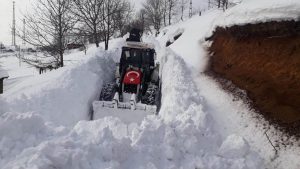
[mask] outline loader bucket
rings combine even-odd
[[[139,103],[135,104],[131,102],[121,103],[123,102],[111,101],[94,101],[93,104],[93,120],[103,118],[109,116],[116,117],[120,118],[123,122],[128,124],[133,123],[139,123],[148,115],[154,115],[156,112],[156,106],[148,105]]]

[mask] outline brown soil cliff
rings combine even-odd
[[[279,124],[295,128],[295,124],[300,124],[300,22],[290,21],[272,22],[256,24],[250,24],[242,26],[233,26],[229,28],[217,28],[212,36],[208,40],[214,41],[209,49],[212,55],[209,69],[218,75],[231,81],[238,87],[247,91],[247,95],[253,102],[253,106],[265,115],[269,119],[279,122]]]

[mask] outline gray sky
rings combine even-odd
[[[13,11],[12,8],[13,0],[0,0],[0,42],[2,42],[7,45],[11,45],[11,34],[12,16]],[[33,0],[14,0],[16,3],[16,23],[18,27],[22,26],[22,13],[24,13],[30,8],[30,4],[31,4]],[[193,0],[193,7],[197,9],[204,5],[207,0]],[[136,8],[140,8],[142,6],[141,4],[146,0],[131,0],[135,5]],[[18,41],[17,39],[17,43],[20,43],[19,39]]]
[[[6,44],[7,45],[11,44],[11,34],[12,16],[13,10],[12,8],[13,0],[0,0],[0,42],[2,42]],[[15,0],[16,4],[16,21],[18,26],[21,21],[21,11],[26,11],[27,6],[30,4],[30,0]]]

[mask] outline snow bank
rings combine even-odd
[[[231,102],[232,98],[227,95],[213,82],[203,75],[197,74],[204,71],[208,59],[203,41],[207,33],[213,31],[213,20],[223,15],[221,11],[210,11],[199,17],[194,17],[186,22],[180,23],[167,28],[159,35],[160,43],[148,36],[146,40],[156,44],[156,49],[161,60],[162,80],[162,106],[159,116],[148,116],[140,125],[132,124],[128,126],[117,118],[107,117],[94,121],[78,121],[82,119],[87,119],[91,103],[99,94],[103,82],[110,79],[115,59],[120,55],[119,50],[108,52],[100,51],[75,65],[58,70],[45,75],[24,80],[0,98],[0,166],[5,169],[38,168],[88,169],[105,168],[135,169],[143,168],[150,169],[161,168],[174,169],[178,168],[191,169],[199,168],[214,169],[254,169],[265,168],[260,155],[264,155],[266,161],[269,156],[264,152],[255,153],[253,149],[272,152],[271,148],[263,148],[266,144],[265,139],[261,147],[259,144],[264,133],[257,128],[252,128],[255,124],[248,122],[249,118],[241,120],[240,113],[245,110],[238,107],[242,103]],[[245,21],[254,21],[258,18],[269,18],[261,15],[252,18],[250,7],[252,2],[248,1],[229,10],[224,14],[234,22],[239,8],[242,8],[244,3],[249,3],[241,13],[249,14],[249,18],[243,17]],[[166,50],[159,50],[179,32],[183,34]],[[271,2],[269,14],[276,12],[274,4],[278,3],[283,8],[286,1]],[[296,8],[299,4],[294,0],[289,0],[295,5],[292,9]],[[265,3],[255,0],[258,6]],[[237,13],[231,16],[230,11],[234,12],[235,9]],[[293,14],[298,14],[295,9]],[[250,123],[251,127],[245,128]],[[294,18],[292,14],[288,18]],[[295,158],[299,157],[295,153]],[[228,23],[223,19],[224,23]]]
[[[1,168],[6,165],[7,162],[15,159],[15,157],[21,153],[25,149],[39,145],[43,141],[47,140],[53,137],[54,135],[57,136],[63,133],[64,128],[51,128],[46,125],[43,119],[40,115],[33,113],[5,113],[0,116],[0,164]]]
[[[1,104],[0,114],[7,112],[18,112],[22,113],[31,112],[35,112],[41,115],[45,120],[62,125],[69,126],[76,124],[80,120],[89,119],[88,114],[90,110],[91,102],[99,96],[100,91],[103,81],[112,80],[115,64],[114,66],[113,56],[120,51],[110,52],[106,52],[101,50],[89,56],[86,56],[87,58],[72,66],[66,67],[38,76],[34,76],[26,79],[19,83],[12,89],[7,91],[0,100],[2,100],[2,106]]]
[[[181,56],[187,64],[188,67],[192,69],[192,72],[201,72],[205,70],[207,64],[208,58],[206,54],[207,50],[203,47],[202,43],[204,42],[205,37],[207,33],[212,31],[212,21],[216,18],[222,14],[222,11],[216,10],[206,12],[201,16],[195,16],[187,21],[166,27],[159,36],[159,39],[161,46],[165,46],[166,43],[174,38],[178,33],[182,33],[182,35],[168,47],[172,49],[175,53],[177,55]]]
[[[205,116],[202,109],[202,103],[203,101],[201,96],[196,92],[197,88],[191,76],[191,73],[189,69],[183,59],[182,59],[177,56],[175,58],[175,53],[168,49],[165,54],[166,56],[162,58],[161,65],[162,63],[162,105],[161,110],[159,114],[166,122],[171,122],[183,114],[188,115],[194,118],[195,120],[200,121],[199,119],[205,119],[205,117],[199,117],[199,113]],[[175,106],[178,109],[174,109]]]
[[[171,50],[167,50],[165,54],[166,56],[162,58],[162,63],[163,67],[162,74],[162,107],[160,113],[160,115],[164,121],[172,126],[180,125],[182,129],[189,126],[182,134],[183,135],[192,131],[192,136],[185,136],[189,139],[182,145],[186,145],[193,150],[202,150],[206,155],[211,154],[204,160],[202,159],[203,168],[241,168],[241,166],[248,168],[258,168],[262,167],[262,162],[258,155],[250,150],[248,143],[240,136],[226,138],[223,142],[220,132],[215,130],[214,125],[215,122],[209,112],[208,113],[203,105],[206,105],[204,98],[199,93],[198,88],[193,78],[193,74],[190,72],[191,70],[184,61],[184,59],[178,56]],[[220,155],[225,155],[220,159],[214,157]],[[215,161],[215,166],[210,163],[213,158]],[[232,152],[237,153],[236,156],[232,156]],[[251,166],[252,164],[256,164],[256,166]]]
[[[3,169],[40,168],[91,169],[103,168],[126,169],[151,169],[160,168],[173,169],[178,168],[193,169],[197,168],[218,169],[255,169],[262,168],[262,162],[258,155],[247,146],[247,142],[238,136],[223,140],[219,133],[212,128],[213,119],[202,109],[203,99],[198,95],[197,87],[194,82],[185,62],[170,50],[162,52],[163,67],[162,74],[164,78],[162,89],[163,94],[161,116],[149,116],[139,125],[128,126],[117,118],[107,117],[94,121],[81,121],[71,128],[60,127],[56,124],[45,122],[43,114],[29,113],[5,113],[1,115],[0,127],[0,153],[6,155],[0,157],[0,163]],[[87,62],[78,65],[81,70],[97,57],[91,57]],[[232,156],[232,152],[240,153],[240,156]],[[76,76],[72,74],[62,77],[67,78]],[[71,68],[77,73],[77,68]],[[4,132],[8,130],[10,134]]]
[[[187,75],[191,74],[196,83],[198,91],[197,95],[201,95],[203,99],[199,103],[203,105],[200,109],[208,114],[204,117],[215,120],[211,123],[213,127],[221,136],[221,140],[225,140],[218,152],[220,156],[229,158],[231,153],[243,154],[244,150],[247,150],[247,144],[258,153],[265,161],[265,165],[269,168],[289,168],[298,169],[300,156],[298,146],[283,147],[278,148],[279,156],[274,161],[274,149],[270,144],[264,132],[268,129],[268,134],[273,144],[276,140],[280,140],[282,136],[271,126],[266,121],[255,118],[255,113],[243,101],[238,99],[225,91],[214,80],[203,73],[209,60],[209,56],[206,52],[207,43],[205,42],[205,38],[210,36],[214,30],[216,26],[228,26],[236,24],[243,24],[279,20],[299,20],[300,1],[296,0],[251,0],[245,1],[241,4],[236,6],[224,12],[215,10],[204,12],[202,16],[196,16],[187,21],[164,28],[159,38],[160,43],[163,47],[168,40],[173,38],[179,30],[183,30],[183,34],[172,44],[168,47],[183,59],[190,71]],[[167,77],[175,84],[177,77]],[[240,135],[234,138],[241,141],[234,141],[229,137],[232,136]],[[177,114],[177,108],[167,114]],[[167,71],[174,71],[176,65]],[[166,88],[167,91],[172,91],[173,89]],[[185,96],[185,91],[179,96]],[[185,84],[191,80],[188,80],[182,84]],[[173,106],[179,103],[175,102],[174,101]],[[188,85],[192,90],[196,90]],[[170,102],[174,100],[170,98]],[[247,140],[244,144],[243,140]],[[227,145],[226,140],[229,140]],[[172,95],[172,92],[168,93]],[[254,158],[252,161],[256,161]]]
[[[228,27],[234,25],[241,25],[251,23],[255,23],[271,21],[295,20],[300,20],[300,0],[244,0],[242,3],[228,10],[222,15],[215,20],[215,26]]]
[[[91,50],[87,56],[81,56],[81,59],[77,59],[77,63],[42,75],[33,76],[27,77],[17,83],[4,94],[0,96],[0,169],[9,164],[11,166],[7,168],[19,168],[18,162],[15,158],[23,152],[29,153],[36,147],[44,145],[48,145],[47,141],[58,139],[62,139],[71,131],[66,127],[71,127],[81,120],[89,119],[90,103],[98,97],[103,82],[111,80],[112,75],[114,71],[115,65],[114,59],[119,55],[120,50],[116,49],[108,52],[100,49],[96,51]],[[31,152],[25,156],[31,157],[30,161],[36,158]],[[58,153],[61,150],[53,149],[51,153]],[[76,52],[73,56],[78,57]],[[9,63],[5,63],[9,66]]]

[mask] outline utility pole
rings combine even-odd
[[[25,41],[26,35],[26,26],[25,28],[26,24],[25,17],[23,20],[23,35],[22,40],[23,38],[22,45],[23,47],[22,52],[23,56],[22,54],[23,58],[25,57],[26,43],[26,39]],[[19,60],[19,66],[21,66],[21,59],[20,57]],[[19,56],[21,57],[21,55]],[[20,49],[21,51],[21,48]]]
[[[26,27],[25,29],[26,22],[24,18],[23,21],[23,46],[25,47],[26,43],[26,39],[25,41],[26,35]]]
[[[15,12],[15,1],[13,1],[13,16],[12,31],[12,46],[15,46],[16,48],[16,27]]]
[[[192,0],[190,0],[189,14],[189,18],[191,18],[193,14],[192,11],[193,13],[192,8]]]
[[[181,19],[183,22],[184,9],[185,4],[184,0],[181,0]]]

